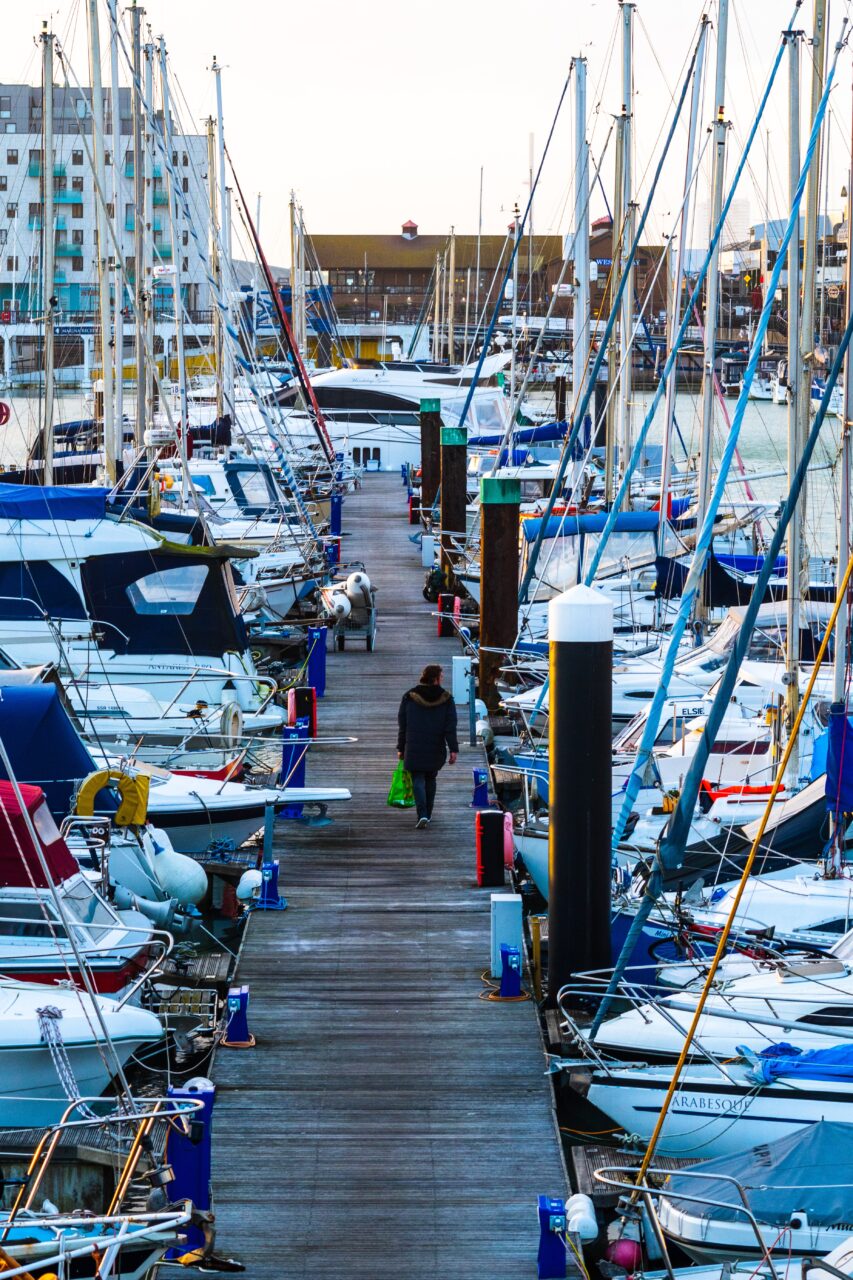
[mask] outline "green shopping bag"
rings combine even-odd
[[[405,769],[402,759],[397,764],[392,780],[387,801],[389,807],[410,808],[415,805],[411,774]]]

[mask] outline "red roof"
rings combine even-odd
[[[0,886],[47,887],[48,883],[33,845],[32,835],[21,809],[15,789],[9,781],[0,780]],[[77,873],[79,867],[60,835],[45,802],[44,792],[39,786],[19,784],[19,788],[26,810],[35,829],[53,882],[58,883]]]
[[[402,224],[402,230],[412,229],[417,230],[417,225],[413,220],[408,220]]]

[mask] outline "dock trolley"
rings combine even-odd
[[[376,589],[371,587],[363,601],[351,601],[351,611],[348,617],[336,619],[333,630],[334,648],[339,651],[343,651],[348,641],[363,638],[367,652],[374,652],[376,639]]]

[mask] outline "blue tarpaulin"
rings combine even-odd
[[[737,1052],[749,1062],[750,1074],[758,1083],[769,1084],[781,1078],[811,1079],[828,1081],[837,1080],[853,1080],[853,1044],[846,1044],[818,1050],[803,1051],[787,1042],[780,1042],[757,1053],[743,1046],[737,1046]]]
[[[853,728],[847,716],[845,704],[838,702],[831,705],[829,718],[826,769],[826,790],[827,808],[831,811],[842,813],[853,812]]]
[[[602,533],[607,520],[607,513],[581,515],[551,516],[548,520],[545,534],[545,538]],[[651,511],[633,511],[620,513],[617,517],[613,532],[644,532],[657,530],[659,521],[658,513]],[[542,522],[541,516],[522,521],[522,529],[526,542],[533,542],[538,535]]]
[[[94,520],[105,517],[107,495],[111,492],[106,488],[83,486],[44,486],[1,483],[0,488],[0,517],[12,520]]]
[[[50,810],[59,822],[70,810],[72,795],[79,781],[98,768],[89,751],[81,740],[64,706],[56,686],[45,684],[25,686],[0,684],[0,734],[18,782],[40,786],[45,793]],[[98,808],[115,808],[115,802],[101,804],[110,794],[102,791],[97,798]],[[4,765],[0,760],[0,778],[7,779]]]
[[[519,428],[513,431],[512,439],[514,444],[523,444],[553,442],[564,438],[568,430],[566,422],[554,422],[527,428]],[[491,433],[478,436],[469,436],[467,441],[468,447],[483,448],[491,448],[501,445],[504,437],[502,433]]]

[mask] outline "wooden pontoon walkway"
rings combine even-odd
[[[513,1278],[535,1275],[538,1193],[565,1194],[565,1182],[534,1006],[484,1003],[480,975],[489,966],[489,891],[476,888],[471,785],[479,754],[467,747],[467,723],[461,724],[461,760],[441,773],[433,828],[415,832],[412,812],[389,810],[385,802],[394,763],[397,701],[428,660],[449,663],[459,644],[436,637],[436,621],[422,597],[423,573],[405,516],[405,495],[398,476],[374,475],[345,503],[346,558],[362,560],[378,589],[379,627],[376,653],[366,653],[363,641],[329,657],[327,697],[320,703],[319,733],[358,735],[355,746],[312,749],[308,778],[351,787],[355,799],[324,829],[282,822],[276,836],[288,911],[254,916],[242,954],[238,979],[250,986],[250,1028],[258,1039],[254,1050],[218,1050],[212,1072],[219,1091],[214,1127],[214,1178],[219,1250],[244,1260],[250,1279],[304,1277],[340,1280]]]

